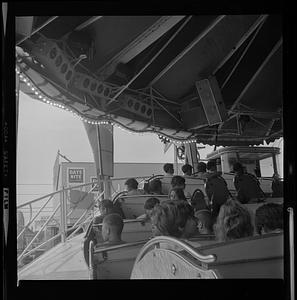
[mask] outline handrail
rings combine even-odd
[[[62,189],[46,195],[35,199],[27,202],[18,206],[17,205],[17,210],[18,209],[27,205],[31,203],[33,203],[46,198],[50,196],[53,196],[62,192],[63,190],[66,191],[73,189],[75,189],[86,186],[91,185],[92,185],[95,183],[99,183],[99,181],[93,181],[95,182],[91,182],[83,184],[72,186],[71,187]],[[114,178],[107,180],[112,182],[113,181],[122,180],[130,178],[131,177],[124,177],[120,178]],[[151,175],[147,176],[144,176],[134,177],[135,179],[140,178],[147,178]]]
[[[22,259],[25,254],[25,253],[37,238],[42,231],[52,218],[60,207],[60,205],[59,203],[53,212],[41,228],[38,232],[26,247],[17,259],[19,261]]]
[[[75,206],[67,212],[66,199],[63,199],[61,203],[56,207],[53,213],[46,221],[37,233],[25,248],[20,255],[17,260],[19,261],[26,256],[39,249],[44,245],[50,241],[57,238],[57,237],[62,236],[62,241],[66,241],[73,237],[83,226],[86,223],[90,221],[92,215],[86,217],[87,213],[90,211],[90,207],[83,213],[71,228],[67,229],[67,228],[61,229],[61,226],[65,227],[67,223],[67,219],[73,212],[77,208]],[[97,186],[93,184],[99,183],[99,179],[98,181],[73,186],[56,191],[35,199],[22,204],[17,207],[17,209],[21,209],[26,206],[32,208],[32,204],[42,200],[46,199],[45,203],[42,205],[34,217],[33,218],[31,213],[29,221],[17,237],[18,239],[24,234],[26,230],[40,214],[53,197],[58,194],[64,193],[70,190],[76,189],[76,190],[86,186],[94,185],[86,194],[90,194],[93,190]],[[60,233],[52,237],[48,240],[40,244],[36,248],[34,243],[44,229],[47,224],[52,220],[55,214],[60,207],[61,211],[61,221],[63,221],[60,225]],[[122,178],[114,178],[109,180],[110,182],[122,180],[129,178],[127,176]],[[67,237],[63,238],[63,233],[67,232],[72,229],[75,230]],[[103,195],[104,191],[102,191],[98,196],[97,194],[95,201],[97,201]],[[140,176],[134,178],[140,178],[144,180],[151,176]],[[28,251],[28,249],[33,245],[34,248]],[[82,220],[85,218],[84,222]]]
[[[152,246],[157,245],[158,245],[163,242],[172,244],[177,245],[190,254],[196,259],[204,263],[211,263],[216,261],[216,256],[211,254],[209,255],[204,255],[198,252],[197,250],[187,243],[176,238],[171,237],[167,236],[158,236],[148,241],[140,251],[136,258],[135,263],[134,261],[134,266],[138,263]]]
[[[97,278],[93,278],[94,276],[93,277],[94,271],[94,265],[93,267],[94,263],[93,259],[94,253],[94,242],[91,240],[89,243],[89,249],[88,253],[89,259],[89,278],[90,280],[95,279]]]
[[[28,223],[25,227],[24,225],[24,228],[17,237],[18,240],[23,233],[32,223],[40,213],[42,210],[48,203],[51,199],[53,197],[50,197],[38,211],[34,217],[33,218],[32,220],[30,217],[31,221],[30,219]],[[29,205],[31,206],[31,202]]]

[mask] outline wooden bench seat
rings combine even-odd
[[[164,278],[168,279],[197,278],[274,278],[283,279],[283,233],[275,233],[262,236],[258,236],[220,243],[211,240],[207,245],[200,245],[195,248],[190,246],[190,243],[185,243],[174,238],[164,237],[158,237],[151,240],[142,248],[135,261],[131,276],[131,278],[136,279],[144,278],[151,279],[157,279]],[[170,247],[167,247],[169,243]]]
[[[134,219],[144,214],[145,213],[144,206],[145,202],[150,198],[155,197],[153,198],[158,198],[161,202],[165,200],[169,200],[167,195],[153,195],[147,194],[145,195],[144,195],[123,196],[117,199],[117,202],[119,202],[126,219]]]

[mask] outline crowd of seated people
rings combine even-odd
[[[258,209],[255,218],[255,224],[252,224],[252,219],[249,212],[242,204],[246,203],[246,200],[243,201],[238,192],[236,199],[231,196],[229,192],[225,181],[217,170],[215,161],[210,161],[206,164],[201,162],[198,165],[200,173],[196,174],[205,180],[206,196],[201,189],[196,189],[193,194],[185,193],[186,182],[183,176],[174,176],[173,164],[165,164],[164,167],[165,174],[171,176],[171,189],[168,195],[168,199],[161,203],[157,196],[162,194],[162,183],[160,179],[155,179],[149,182],[147,192],[138,189],[138,182],[133,178],[128,179],[125,183],[127,187],[127,195],[142,195],[146,194],[157,195],[146,200],[144,207],[144,214],[136,218],[143,222],[152,222],[152,231],[154,235],[167,235],[182,238],[190,238],[195,235],[208,234],[215,234],[217,241],[226,241],[239,238],[252,236],[254,231],[255,226],[258,233],[261,234],[276,230],[282,230],[282,218],[280,215],[283,207],[276,204],[266,204]],[[93,224],[104,223],[104,218],[111,214],[120,214],[110,200],[103,199],[99,207],[101,214],[93,220]],[[234,163],[235,176],[234,180],[245,174],[240,163]],[[184,174],[189,177],[192,172],[192,167],[186,163],[183,169]],[[218,184],[218,181],[220,186],[217,194],[212,188],[213,183]],[[104,227],[109,229],[110,222]],[[112,232],[110,229],[105,232]],[[124,216],[120,216],[122,220]],[[274,220],[279,220],[278,223]]]

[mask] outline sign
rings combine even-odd
[[[84,183],[84,173],[85,169],[83,168],[68,168],[68,183]]]
[[[91,182],[95,184],[91,184],[93,185],[91,186],[92,192],[99,192],[99,189],[97,181],[98,181],[97,177],[91,177]]]

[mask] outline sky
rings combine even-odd
[[[48,193],[52,192],[52,186],[53,166],[58,150],[72,161],[93,162],[93,154],[82,121],[72,114],[59,108],[54,107],[34,99],[20,92],[19,105],[18,135],[17,146],[17,185],[18,203],[22,203]],[[156,134],[149,134],[141,135],[123,131],[115,127],[114,130],[114,162],[126,162],[165,163],[174,161],[173,146],[164,155],[164,145],[160,141]],[[199,150],[201,159],[206,158],[206,154],[213,150],[213,146],[206,145],[205,149]],[[273,144],[276,146],[281,143],[277,141]]]
[[[51,106],[47,104],[34,99],[20,92],[19,103],[18,137],[17,144],[17,185],[18,203],[22,203],[40,195],[52,191],[52,185],[53,167],[58,150],[72,161],[94,162],[92,151],[82,121],[72,114],[59,108]],[[164,155],[164,144],[161,142],[156,134],[147,134],[141,135],[124,131],[114,127],[114,162],[124,162],[165,163],[174,161],[174,151],[172,146]],[[205,158],[206,154],[213,150],[213,147],[208,146],[200,151],[201,158]]]

